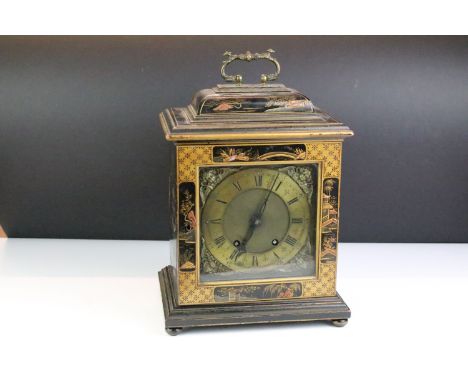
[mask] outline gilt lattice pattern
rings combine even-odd
[[[341,143],[327,142],[320,142],[312,143],[306,144],[306,160],[320,160],[324,161],[324,177],[340,177],[341,163]]]
[[[179,304],[184,305],[195,304],[214,303],[214,287],[205,287],[197,286],[196,277],[196,272],[179,272]]]
[[[212,146],[181,146],[177,148],[178,164],[178,183],[185,182],[194,182],[196,178],[196,166],[200,164],[208,164],[212,163]]]
[[[303,287],[303,293],[302,297],[312,297],[327,296],[331,296],[335,295],[336,291],[335,287],[336,263],[332,263],[328,264],[321,264],[320,269],[320,274],[318,279],[316,280],[305,281],[302,283]]]

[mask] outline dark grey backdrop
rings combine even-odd
[[[194,91],[220,83],[219,70],[222,53],[227,49],[236,52],[274,48],[282,65],[281,82],[305,92],[315,103],[352,127],[357,135],[345,142],[342,190],[342,240],[378,242],[468,242],[468,39],[464,37],[96,37],[0,37],[0,223],[10,237],[104,238],[115,239],[168,239],[168,201],[167,197],[170,144],[165,142],[156,116],[164,107],[188,104]],[[262,71],[251,64],[246,69],[253,79]]]

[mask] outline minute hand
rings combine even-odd
[[[261,206],[256,215],[259,220],[262,216],[267,204],[269,198],[271,194],[275,183],[279,175],[279,173],[278,173],[273,181],[272,180],[271,186]]]
[[[272,182],[269,190],[265,198],[260,206],[251,217],[249,221],[249,226],[245,235],[239,247],[240,253],[244,253],[246,250],[245,248],[247,243],[253,235],[255,228],[260,224],[260,220],[262,216],[269,198],[272,192],[275,183],[279,175],[279,172]]]

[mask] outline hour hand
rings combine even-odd
[[[237,260],[240,256],[246,252],[245,245],[244,243],[239,243],[235,248],[230,257],[232,260],[237,261]]]
[[[246,245],[253,235],[255,229],[259,222],[259,220],[257,214],[255,214],[250,218],[249,223],[249,225],[246,233],[243,239],[236,246],[239,251],[239,252],[244,253],[246,252]]]

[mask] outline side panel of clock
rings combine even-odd
[[[173,264],[177,272],[177,291],[179,305],[230,303],[249,301],[303,298],[335,295],[337,250],[339,215],[339,194],[341,167],[341,141],[314,141],[307,142],[268,144],[246,144],[240,143],[225,145],[178,145],[176,155],[177,167],[175,183],[176,199],[176,217],[177,241],[176,258]],[[285,279],[280,282],[257,282],[238,285],[202,285],[197,274],[197,262],[199,257],[197,241],[199,212],[198,207],[197,173],[200,166],[217,165],[234,162],[264,163],[282,161],[295,161],[299,162],[304,161],[319,161],[321,170],[319,205],[317,209],[319,215],[317,231],[319,251],[318,256],[316,277],[289,281]]]

